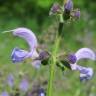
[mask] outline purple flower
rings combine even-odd
[[[28,91],[29,85],[29,81],[28,83],[27,79],[23,79],[20,84],[19,87],[20,90],[25,92]]]
[[[3,91],[0,96],[9,96],[9,95],[7,91]]]
[[[73,4],[72,0],[67,0],[67,1],[64,6],[65,9],[69,11],[71,11],[73,8]]]
[[[9,74],[7,78],[7,82],[10,87],[13,87],[14,85],[14,76],[11,74]]]
[[[71,69],[74,70],[78,70],[80,73],[80,79],[81,81],[86,80],[92,79],[91,78],[93,74],[93,69],[88,67],[89,68],[85,67],[84,67],[77,65],[77,62],[81,59],[87,59],[96,60],[96,55],[95,54],[91,49],[87,48],[82,48],[78,50],[75,54],[75,55],[77,59],[75,63],[73,64],[69,64],[71,65]]]
[[[37,51],[38,43],[37,44],[37,39],[35,35],[30,29],[24,28],[17,28],[13,30],[9,30],[14,33],[12,34],[15,36],[17,36],[22,38],[28,43],[29,47],[29,50],[28,51],[20,49],[21,48],[14,48],[12,52],[11,57],[13,63],[21,62],[27,59],[27,58],[31,58],[32,60],[38,57],[39,55]],[[7,32],[9,31],[4,31]]]
[[[35,35],[32,31],[26,28],[17,28],[13,30],[11,31],[13,31],[13,35],[16,36],[23,38],[25,41],[26,39],[26,41],[29,45],[30,49],[31,50],[27,51],[17,48],[14,49],[11,56],[12,60],[14,63],[23,61],[24,60],[27,58],[32,58],[33,59],[39,56],[39,54],[38,54],[36,49],[38,45],[36,36]]]

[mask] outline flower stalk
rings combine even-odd
[[[49,61],[50,65],[50,69],[49,80],[48,87],[47,96],[53,96],[53,92],[52,94],[53,90],[53,83],[55,71],[55,66],[57,62],[57,55],[59,48],[60,40],[62,39],[58,38],[58,35],[57,35],[55,43],[53,47],[52,55],[50,60]],[[54,48],[55,48],[55,49],[54,50]]]

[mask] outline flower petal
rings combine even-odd
[[[39,55],[37,51],[35,50],[32,52],[33,51],[29,52],[29,53],[27,57],[29,58],[30,57],[33,59],[37,58],[38,56],[39,58]]]
[[[17,28],[13,30],[13,35],[16,36],[20,37],[26,40],[29,45],[30,49],[30,51],[37,47],[38,43],[37,45],[37,39],[35,35],[30,29],[24,28],[20,27],[22,28]]]
[[[91,49],[87,48],[82,48],[78,50],[75,54],[77,58],[77,61],[81,59],[90,59],[95,60],[96,58],[95,54]]]
[[[77,64],[75,62],[74,64],[70,64],[71,68],[71,70],[76,70],[77,68]]]
[[[39,69],[41,64],[41,60],[35,60],[32,62],[32,66],[36,68],[37,69]]]
[[[24,60],[26,57],[27,59],[28,52],[24,50],[18,48],[14,48],[12,52],[11,56],[13,63],[20,62]]]
[[[93,74],[93,69],[88,67],[84,67],[77,65],[77,70],[81,71],[80,72],[80,81],[84,81],[89,80],[92,78]]]

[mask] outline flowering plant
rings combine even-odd
[[[43,50],[43,49],[39,47],[39,44],[36,36],[34,32],[29,29],[24,27],[22,27],[7,31],[6,31],[2,33],[10,32],[15,36],[22,38],[27,42],[29,46],[29,50],[25,50],[18,47],[13,48],[11,55],[11,59],[13,63],[17,64],[27,60],[30,59],[29,63],[28,61],[27,63],[31,64],[34,68],[39,69],[40,69],[41,66],[48,65],[50,66],[50,74],[49,79],[48,92],[48,96],[52,96],[52,85],[54,74],[55,69],[55,65],[64,72],[65,71],[65,67],[71,70],[72,71],[79,71],[80,75],[80,81],[87,81],[91,79],[93,75],[93,68],[89,67],[85,67],[80,65],[78,65],[78,61],[82,59],[87,59],[94,60],[95,62],[96,58],[96,53],[92,50],[89,48],[80,48],[76,53],[72,54],[68,53],[61,55],[58,56],[58,50],[60,46],[60,43],[62,39],[62,35],[63,31],[64,23],[66,24],[66,22],[71,22],[72,20],[76,20],[80,18],[80,11],[77,7],[75,10],[73,4],[72,0],[64,0],[63,4],[61,6],[58,2],[54,3],[50,10],[49,14],[50,16],[54,15],[54,16],[58,17],[59,26],[58,28],[58,32],[56,35],[55,44],[55,48],[53,52]],[[29,83],[27,79],[23,78],[25,79],[22,79],[19,85],[19,90],[23,92],[27,92],[29,87]],[[8,85],[12,88],[14,87],[14,76],[11,74],[10,74],[7,81]],[[39,95],[37,96],[45,96],[46,93],[44,89],[42,88],[40,88],[40,90],[38,92]],[[8,94],[5,90],[1,95],[2,96],[8,96]],[[29,94],[28,96],[30,96]],[[61,58],[62,57],[64,58]]]

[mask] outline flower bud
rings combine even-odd
[[[60,11],[60,7],[58,3],[54,3],[49,13],[49,15],[52,15]]]
[[[73,8],[73,4],[72,0],[67,0],[67,2],[66,2],[64,7],[65,9],[66,10],[71,11]]]

